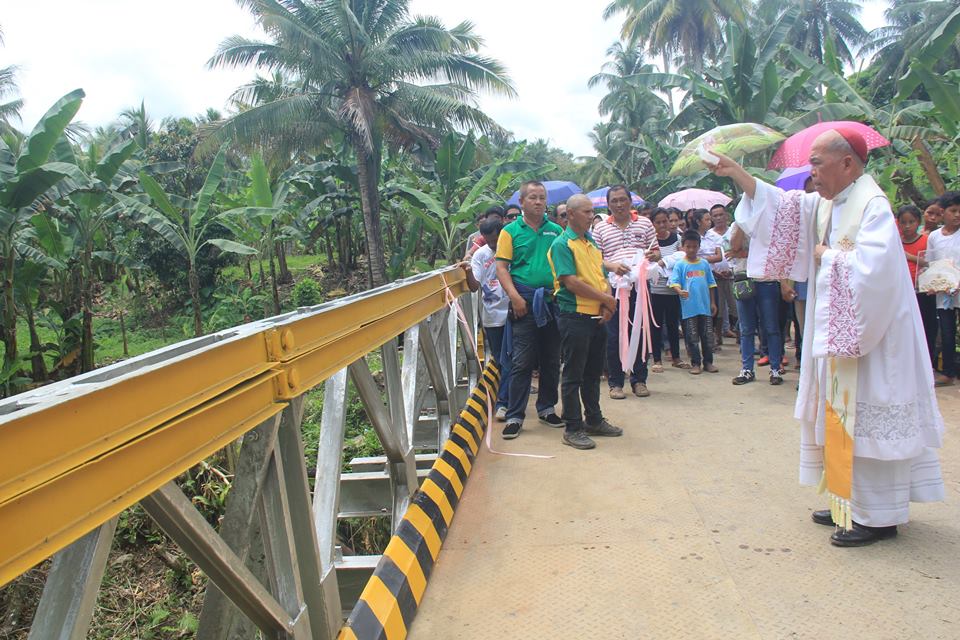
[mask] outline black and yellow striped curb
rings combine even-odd
[[[379,563],[339,635],[339,640],[402,640],[406,637],[423,597],[430,574],[438,555],[482,442],[488,417],[487,394],[494,400],[499,386],[499,370],[492,361],[484,369],[480,382],[472,391],[431,471],[421,484],[399,526],[387,546]]]

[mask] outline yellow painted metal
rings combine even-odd
[[[201,355],[183,358],[110,384],[90,385],[91,391],[41,410],[27,408],[12,415],[11,420],[0,425],[0,504],[146,433],[150,430],[271,369],[274,365],[268,361],[262,337],[254,335],[243,339],[228,341]]]
[[[0,586],[67,545],[282,409],[286,400],[298,396],[448,304],[447,288],[456,297],[468,291],[463,270],[451,268],[403,285],[299,317],[246,336],[223,339],[213,344],[184,345],[184,354],[113,380],[90,379],[90,392],[80,383],[70,389],[68,399],[47,406],[29,407],[0,418],[0,561]]]
[[[100,457],[92,459],[72,470],[3,504],[0,511],[0,584],[5,583],[152,492],[170,480],[283,409],[285,405],[274,402],[273,378],[276,372],[270,372],[223,395],[204,407],[196,409]]]

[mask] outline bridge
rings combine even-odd
[[[138,503],[210,580],[196,637],[343,638],[674,638],[821,638],[852,634],[872,638],[954,638],[960,636],[960,517],[957,443],[949,438],[942,453],[948,503],[915,506],[898,539],[863,549],[841,550],[828,545],[829,530],[811,523],[809,512],[822,506],[811,490],[796,486],[797,432],[792,418],[793,385],[732,388],[733,348],[720,355],[721,375],[694,378],[679,369],[651,375],[652,398],[604,402],[605,415],[627,433],[584,453],[560,445],[560,432],[529,420],[519,440],[504,442],[494,433],[487,447],[487,397],[499,384],[496,366],[483,366],[475,334],[476,311],[459,269],[448,269],[182,343],[0,402],[0,586],[52,555],[53,561],[29,638],[85,638],[120,511]],[[226,514],[216,529],[207,522],[174,481],[184,471],[220,449],[240,448]],[[386,455],[351,461],[349,474],[342,472],[348,384],[353,384]],[[348,517],[384,517],[395,534],[381,556],[353,556],[336,541],[337,522]],[[324,402],[317,458],[306,462],[301,431],[305,392],[323,386]],[[960,412],[956,390],[939,392],[944,418],[952,426]]]

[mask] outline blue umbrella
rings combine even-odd
[[[787,190],[803,190],[806,180],[811,174],[811,165],[806,165],[801,167],[793,167],[785,169],[777,180],[776,185],[782,189]]]
[[[595,208],[607,208],[607,194],[610,188],[611,187],[603,187],[587,194]],[[630,195],[633,206],[638,207],[646,203],[642,198],[631,191]]]
[[[565,202],[570,197],[577,194],[583,193],[581,188],[573,182],[565,181],[546,181],[543,183],[547,192],[547,205],[551,206]],[[507,203],[509,205],[519,205],[519,200],[520,192],[516,191]]]

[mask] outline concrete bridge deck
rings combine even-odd
[[[603,402],[607,418],[627,431],[623,438],[599,439],[596,450],[581,452],[561,445],[559,431],[529,420],[519,439],[506,443],[495,433],[494,449],[555,455],[553,460],[520,459],[482,452],[461,501],[410,635],[412,639],[581,638],[726,638],[749,639],[810,638],[960,638],[960,443],[951,431],[960,416],[960,392],[956,387],[938,391],[949,434],[941,456],[947,488],[946,503],[911,505],[912,520],[896,539],[857,549],[841,549],[829,545],[830,529],[810,522],[810,511],[826,506],[813,489],[797,485],[798,433],[791,415],[797,374],[791,372],[781,388],[768,386],[764,373],[756,383],[738,388],[729,383],[738,366],[731,345],[716,360],[722,373],[695,377],[675,368],[650,376],[651,398]]]

